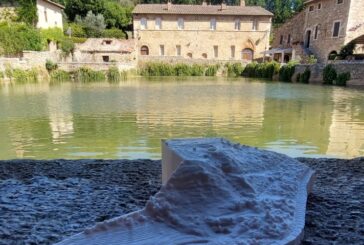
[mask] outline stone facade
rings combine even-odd
[[[189,60],[199,59],[217,61],[249,61],[262,57],[262,52],[269,48],[269,38],[271,27],[271,13],[265,11],[261,14],[249,14],[250,7],[240,7],[243,9],[248,8],[243,15],[239,13],[224,15],[224,7],[228,11],[233,6],[221,6],[220,14],[198,14],[192,11],[188,11],[190,5],[174,5],[172,6],[177,11],[170,13],[166,4],[162,6],[166,6],[165,12],[157,13],[151,13],[147,11],[134,11],[133,17],[134,37],[137,41],[137,49],[140,60],[144,60],[142,56],[149,56],[148,60],[155,58],[166,57]],[[206,12],[218,6],[212,6],[204,4],[196,7],[200,9],[206,8]]]
[[[294,57],[299,60],[305,55],[307,56],[312,54],[317,57],[320,62],[326,62],[330,53],[334,52],[338,53],[343,46],[361,36],[364,36],[364,12],[362,11],[364,7],[364,1],[360,0],[310,0],[305,2],[305,7],[303,11],[299,13],[280,27],[274,31],[274,39],[272,47],[276,49],[283,48],[283,49],[292,48],[292,57],[296,51],[299,57]]]
[[[102,63],[115,62],[132,63],[136,63],[137,58],[135,51],[135,40],[131,39],[127,40],[123,40],[112,38],[90,38],[84,43],[80,44],[76,44],[75,51],[73,57],[73,62],[85,62]]]

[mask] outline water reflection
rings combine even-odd
[[[329,130],[330,134],[328,146],[327,154],[331,155],[333,154],[343,156],[357,156],[364,155],[364,108],[363,101],[359,99],[361,94],[356,91],[336,90],[333,91],[332,100],[334,104],[332,116],[332,123]],[[361,91],[362,94],[364,91]]]
[[[46,83],[23,85],[3,86],[0,93],[0,159],[31,157],[43,159],[48,158],[160,158],[160,140],[164,138],[181,137],[225,137],[241,143],[282,152],[292,156],[333,156],[352,157],[364,155],[364,92],[350,89],[277,83],[269,83],[240,79],[230,80],[213,78],[209,79],[165,80],[161,81],[131,80],[117,85],[104,83],[84,84],[62,83],[52,87]]]

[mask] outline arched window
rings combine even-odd
[[[335,58],[336,58],[338,53],[335,51],[331,51],[328,56],[328,60],[335,60]]]
[[[140,51],[141,55],[149,55],[149,50],[148,46],[145,46],[145,45],[141,47]]]
[[[246,48],[242,50],[242,58],[243,60],[252,61],[254,56],[254,51],[252,49]]]

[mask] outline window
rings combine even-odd
[[[322,4],[320,2],[318,5],[318,9],[319,11],[322,7]]]
[[[161,18],[156,18],[155,23],[155,29],[158,30],[162,29],[162,22]]]
[[[216,30],[216,19],[214,18],[213,17],[210,21],[210,30]]]
[[[49,22],[48,21],[47,11],[45,9],[44,12],[45,22]]]
[[[102,43],[102,45],[110,45],[112,42],[112,40],[103,40]]]
[[[241,26],[241,24],[240,19],[236,19],[238,20],[235,20],[235,28],[233,29],[237,30],[240,30]]]
[[[289,44],[291,43],[291,35],[290,34],[288,35],[287,44]]]
[[[254,31],[258,30],[258,22],[255,18],[255,20],[253,20],[252,25],[252,30]]]
[[[140,26],[142,30],[147,29],[147,19],[146,18],[142,18],[140,21]]]
[[[309,10],[310,12],[314,11],[314,6],[312,4],[310,7],[309,5]]]
[[[337,4],[342,4],[343,2],[343,0],[337,0]]]
[[[333,32],[333,37],[339,37],[340,27],[340,21],[336,21],[335,23],[334,21]]]
[[[283,42],[283,35],[281,35],[280,38],[280,43],[282,46]]]
[[[148,46],[142,46],[140,51],[141,55],[149,55],[149,50]]]
[[[177,56],[181,56],[181,45],[176,45],[176,54]]]
[[[184,19],[182,18],[178,18],[178,23],[177,21],[178,26],[178,30],[183,30],[184,28]]]
[[[314,35],[314,36],[315,41],[318,37],[318,25],[316,25]]]
[[[189,58],[193,58],[193,54],[191,53],[187,53],[187,55]]]
[[[214,51],[214,58],[218,58],[218,46],[216,45],[213,47]]]
[[[164,56],[165,54],[165,53],[164,50],[165,52],[164,46],[165,45],[160,45],[160,56]]]
[[[233,44],[231,47],[231,58],[233,58],[234,60],[235,56],[235,47]]]
[[[205,53],[203,53],[202,56],[204,59],[207,59],[207,54]]]
[[[102,56],[103,60],[103,62],[109,62],[110,58],[109,56]]]

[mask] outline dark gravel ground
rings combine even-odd
[[[148,198],[159,190],[160,185],[161,173],[160,161],[142,160],[131,161],[127,160],[55,160],[47,161],[25,160],[16,160],[12,161],[0,161],[0,245],[25,244],[51,244],[61,240],[66,237],[84,230],[88,225],[131,212],[143,208]],[[364,244],[364,158],[350,160],[330,159],[316,159],[300,158],[299,160],[307,164],[316,171],[317,177],[313,190],[308,199],[305,235],[303,244]]]

